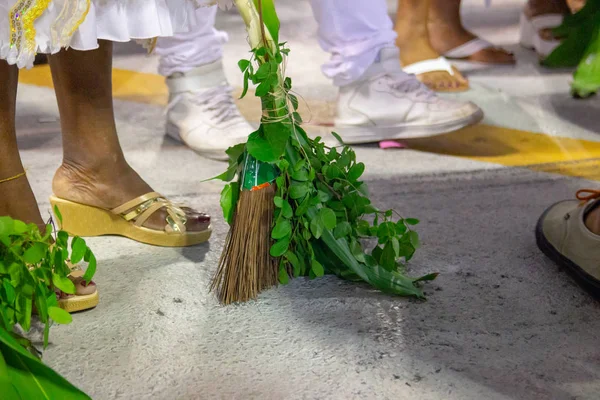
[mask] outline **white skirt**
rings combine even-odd
[[[84,51],[98,48],[98,39],[122,42],[167,36],[171,36],[176,33],[189,31],[196,23],[195,9],[201,5],[198,0],[0,0],[0,58],[16,65],[20,68],[32,66],[36,53],[56,54],[62,48],[71,48]],[[211,2],[203,0],[203,4]]]

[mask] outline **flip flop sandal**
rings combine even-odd
[[[546,29],[552,29],[561,25],[563,21],[564,17],[562,14],[544,14],[528,19],[525,14],[521,14],[520,21],[520,42],[522,46],[530,49],[534,49],[541,58],[547,57],[554,49],[560,45],[561,41],[556,39],[549,40],[542,38],[539,31]]]
[[[76,294],[68,294],[58,290],[56,290],[59,307],[70,313],[91,309],[97,306],[99,302],[99,296],[96,285],[92,280],[87,286],[83,280],[84,271],[78,269],[74,269],[69,276],[75,285],[76,290]]]
[[[187,232],[186,227],[187,218],[183,209],[169,201],[157,192],[150,192],[125,203],[119,207],[109,210],[82,204],[51,196],[50,201],[52,208],[57,207],[62,215],[63,222],[59,224],[61,229],[74,236],[87,237],[91,236],[112,235],[124,236],[136,241],[158,246],[173,247],[185,247],[205,242],[210,238],[212,231],[210,225],[206,230],[197,232]],[[166,224],[164,230],[157,230],[142,226],[153,214],[162,209],[167,211]]]
[[[475,38],[444,53],[444,57],[451,61],[452,64],[459,69],[464,70],[473,70],[487,68],[491,66],[500,66],[513,65],[513,63],[500,63],[476,61],[469,60],[470,57],[479,52],[486,49],[499,49],[498,47],[487,41],[481,38]]]
[[[452,76],[456,75],[452,66],[444,56],[435,59],[431,59],[425,60],[404,66],[402,67],[403,71],[410,74],[419,75],[432,72],[445,72]],[[468,90],[468,87],[464,89],[459,89],[451,88],[454,90],[448,90],[451,92],[457,92],[464,91]]]

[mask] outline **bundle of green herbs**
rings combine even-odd
[[[542,65],[555,68],[577,67],[571,87],[573,96],[584,98],[595,94],[600,88],[600,0],[587,0],[585,6],[574,14],[566,16],[561,26],[554,29],[555,36],[560,37],[563,42],[547,58],[542,61]]]
[[[366,166],[357,160],[355,152],[333,133],[341,145],[328,148],[320,138],[311,139],[301,126],[302,119],[298,112],[298,98],[293,94],[291,78],[284,76],[284,67],[289,48],[279,41],[279,22],[273,0],[235,0],[236,5],[247,26],[252,56],[237,63],[245,77],[242,97],[247,93],[250,81],[257,86],[255,93],[262,101],[262,119],[259,128],[249,135],[248,142],[229,149],[230,162],[227,171],[216,178],[229,182],[222,191],[221,204],[225,218],[231,228],[213,285],[221,301],[226,304],[255,298],[262,289],[272,286],[272,282],[261,282],[261,276],[277,276],[279,283],[286,284],[291,277],[308,276],[314,279],[330,272],[348,280],[363,281],[384,292],[396,295],[425,298],[419,282],[435,279],[436,273],[412,279],[404,274],[404,263],[410,260],[419,246],[419,236],[414,227],[419,221],[412,218],[403,218],[393,210],[380,210],[371,203],[366,185],[361,179]],[[273,196],[257,196],[263,190],[271,191]],[[374,242],[372,248],[366,249],[365,243]],[[260,208],[257,201],[270,203]],[[255,259],[257,251],[261,254],[259,262]],[[271,218],[267,224],[257,221]],[[261,253],[270,253],[266,260]]]
[[[35,224],[29,224],[4,216],[0,217],[0,397],[7,399],[88,399],[89,397],[41,362],[39,353],[29,339],[16,332],[21,331],[30,332],[34,313],[44,326],[43,340],[44,348],[48,345],[49,330],[52,323],[69,324],[72,320],[71,314],[59,307],[55,288],[71,295],[75,292],[75,286],[68,277],[71,272],[67,260],[77,263],[84,260],[89,264],[84,279],[89,282],[95,273],[96,265],[95,257],[82,238],[73,238],[69,252],[69,238],[67,232],[59,231],[54,239],[52,225],[48,224],[42,233]],[[55,209],[56,216],[61,214]]]

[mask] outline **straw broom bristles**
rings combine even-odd
[[[258,190],[242,190],[237,204],[237,208],[230,228],[220,260],[218,269],[211,285],[211,290],[215,291],[221,303],[228,304],[247,301],[256,298],[261,291],[278,284],[278,261],[270,256],[272,219],[273,219],[275,190],[273,185],[268,185]]]

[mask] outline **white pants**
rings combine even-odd
[[[394,46],[396,35],[387,12],[386,0],[311,0],[312,9],[318,25],[318,36],[321,47],[332,55],[330,60],[322,66],[323,73],[332,80],[335,86],[344,86],[357,80],[376,59],[381,48]],[[159,71],[162,75],[168,76],[176,72],[186,72],[198,66],[216,61],[222,57],[222,46],[227,40],[227,34],[214,28],[215,16],[217,7],[197,9],[198,25],[193,32],[177,35],[173,38],[160,38],[155,52],[161,56]]]

